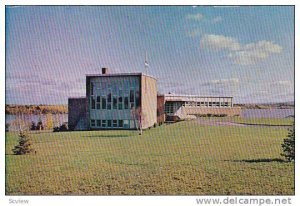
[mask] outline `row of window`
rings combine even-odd
[[[106,95],[96,96],[92,95],[91,98],[91,109],[95,109],[99,110],[102,109],[113,110],[111,109],[117,110],[130,109],[134,107],[138,107],[140,103],[140,98],[139,91],[134,92],[132,88],[129,92],[129,96],[122,96],[122,92],[118,92],[121,94],[118,96],[114,95],[110,92]]]
[[[229,102],[184,102],[186,103],[182,105],[184,106],[191,107],[230,107],[231,105],[231,103]]]
[[[102,120],[96,119],[98,120],[92,119],[91,119],[90,123],[91,127],[96,128],[129,128],[130,126],[130,120]]]

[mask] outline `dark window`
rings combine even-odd
[[[106,98],[104,97],[102,97],[102,109],[106,109]]]
[[[132,90],[130,90],[130,102],[134,102],[134,91]]]
[[[118,123],[117,120],[113,120],[113,127],[117,127],[118,126],[117,123]]]
[[[111,103],[107,103],[107,109],[110,110],[111,110]]]
[[[128,109],[129,104],[128,99],[128,97],[124,97],[124,109]]]
[[[95,120],[93,119],[91,119],[91,126],[94,127],[95,127]]]
[[[113,97],[113,109],[117,109],[117,97]]]
[[[100,127],[101,125],[101,120],[97,120],[97,127]]]
[[[91,105],[92,109],[95,109],[95,98],[93,97],[91,97]]]
[[[119,127],[122,128],[123,128],[123,120],[119,120]]]
[[[95,84],[91,83],[91,95],[95,94],[94,93],[94,85]]]
[[[96,108],[99,109],[100,109],[100,96],[97,96]]]
[[[123,108],[123,99],[120,95],[118,99],[119,100],[118,107],[119,110],[122,110]]]
[[[112,96],[110,90],[107,96],[107,101],[110,102],[111,102],[111,98]]]
[[[112,120],[107,120],[107,127],[109,127],[109,129],[112,125]]]
[[[106,126],[106,120],[102,120],[102,128],[105,128]]]

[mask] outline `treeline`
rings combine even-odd
[[[267,103],[265,104],[234,104],[234,106],[241,107],[243,109],[291,109],[295,108],[295,105],[292,103],[273,103],[267,104]]]
[[[8,114],[16,114],[14,115],[21,114],[32,114],[36,115],[41,114],[64,114],[68,113],[68,106],[66,105],[6,105],[5,108],[5,113]]]

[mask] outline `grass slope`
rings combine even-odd
[[[37,152],[36,155],[17,156],[13,155],[11,150],[17,142],[17,133],[6,133],[6,195],[12,195],[105,195],[223,195],[233,194],[238,195],[276,195],[280,194],[289,195],[294,194],[294,163],[281,162],[281,144],[288,131],[281,128],[255,127],[231,127],[201,126],[194,122],[182,122],[170,125],[164,125],[144,132],[142,137],[135,131],[99,131],[31,134],[33,145]]]

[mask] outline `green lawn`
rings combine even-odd
[[[11,150],[17,142],[17,133],[6,133],[6,195],[83,195],[87,194],[98,195],[195,195],[249,195],[294,195],[294,164],[281,161],[281,144],[288,132],[286,128],[270,127],[249,127],[201,126],[193,120],[169,125],[165,125],[145,131],[141,137],[137,131],[103,131],[48,133],[36,133],[31,135],[36,154],[19,156],[13,155]]]
[[[279,125],[280,126],[292,125],[294,121],[294,118],[250,118],[232,117],[228,117],[228,118],[231,122],[247,124],[267,125],[275,126]]]

